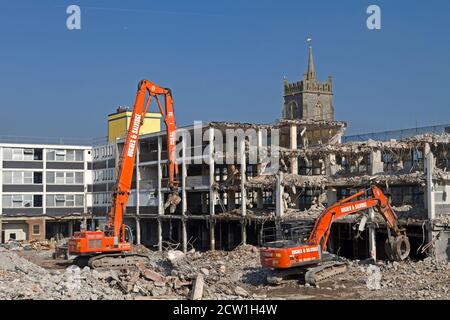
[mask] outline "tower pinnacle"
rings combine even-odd
[[[310,43],[311,42],[311,38],[308,38],[309,48],[309,57],[308,62],[307,77],[305,77],[309,80],[316,79],[316,75],[313,58],[312,47]]]

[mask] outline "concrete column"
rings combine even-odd
[[[338,170],[338,167],[341,167],[336,164],[336,155],[334,154],[330,154],[326,156],[325,161],[325,173],[327,176],[331,176],[335,174]]]
[[[83,152],[84,167],[83,168],[83,186],[84,194],[83,192],[84,202],[84,212],[87,216],[88,212],[88,182],[87,180],[88,176],[87,171],[88,173],[88,150],[82,150]],[[91,150],[91,156],[92,154],[92,148]],[[87,225],[86,228],[87,230]]]
[[[264,206],[263,201],[263,190],[261,189],[257,189],[256,194],[257,205],[257,209],[263,209]]]
[[[371,175],[375,175],[384,171],[382,159],[380,150],[376,150],[371,152],[370,161],[370,173]]]
[[[42,180],[43,186],[43,190],[42,207],[43,213],[45,216],[47,209],[47,205],[46,201],[47,197],[46,198],[47,192],[47,149],[43,149],[43,175]]]
[[[243,138],[240,144],[240,155],[241,165],[240,169],[241,173],[241,187],[240,185],[241,193],[241,214],[244,219],[242,220],[241,225],[241,239],[242,244],[246,244],[247,236],[246,231],[246,227],[245,218],[247,214],[247,195],[245,186],[246,178],[246,160],[245,145],[245,141]]]
[[[261,161],[262,161],[261,157],[262,143],[262,133],[261,129],[258,129],[257,134],[258,157],[257,171],[257,175],[261,175],[262,174]],[[263,190],[261,189],[257,189],[257,197],[256,195],[257,203],[257,209],[263,209]]]
[[[2,233],[3,231],[2,224],[3,218],[2,220],[3,210],[3,205],[2,201],[3,197],[2,198],[3,192],[3,147],[0,147],[0,243],[3,243]]]
[[[181,172],[182,172],[181,178],[182,190],[182,213],[181,226],[182,240],[182,244],[183,252],[186,253],[187,251],[187,236],[186,219],[187,205],[186,182],[187,175],[186,156],[186,135],[183,135],[182,140],[182,168]]]
[[[209,190],[210,214],[213,218],[215,214],[215,196],[213,188],[213,184],[215,183],[215,174],[214,151],[214,128],[209,128],[209,156],[208,154],[209,162],[209,180],[210,192]],[[213,219],[211,219],[210,228],[210,250],[215,251],[215,223]]]
[[[246,141],[242,140],[240,146],[240,154],[241,166],[240,164],[241,182],[240,186],[241,192],[241,215],[245,217],[246,215],[247,196],[246,191],[245,185],[246,179],[246,163],[245,146],[245,142]]]
[[[160,216],[164,215],[163,201],[162,184],[161,156],[162,150],[162,137],[158,136],[157,140],[158,144],[157,157],[157,191],[158,211],[158,215]],[[162,252],[162,222],[160,218],[157,219],[158,225],[158,230],[157,234],[158,238],[158,250]]]
[[[135,218],[136,228],[136,244],[139,245],[141,244],[141,230],[140,221],[139,217],[137,217]]]
[[[73,220],[69,220],[68,223],[68,233],[69,237],[72,237],[73,235]]]
[[[297,126],[295,125],[291,125],[290,128],[290,149],[293,150],[297,150]],[[291,159],[291,173],[294,174],[298,175],[298,157],[296,156],[292,156]]]
[[[427,203],[428,215],[428,219],[432,220],[436,218],[435,209],[435,190],[433,182],[434,160],[434,156],[430,151],[426,156],[426,161],[425,165],[426,169],[426,173]]]
[[[280,171],[276,177],[276,191],[275,189],[276,197],[276,216],[280,218],[283,217],[284,213],[283,198],[284,189],[281,183],[283,179],[283,172]]]
[[[261,129],[258,129],[257,132],[257,161],[258,159],[257,168],[257,175],[258,175],[262,174],[261,165],[262,160],[261,153],[263,145],[262,137],[262,133]]]
[[[337,202],[337,190],[333,188],[327,188],[326,192],[327,198],[327,206],[329,206]]]
[[[425,163],[426,177],[426,201],[428,216],[428,220],[431,221],[436,218],[435,205],[435,189],[433,181],[434,162],[434,157],[433,153],[431,153],[429,149],[429,145],[427,144],[428,148],[425,148],[424,154],[426,155]],[[428,231],[428,242],[432,241],[435,234],[431,225]]]
[[[135,166],[136,170],[135,170],[136,190],[136,215],[139,215],[140,213],[140,166],[140,143],[138,143],[136,150],[136,159]]]
[[[371,258],[375,261],[377,260],[376,249],[376,230],[373,223],[372,223],[371,223],[369,227],[368,229],[369,235],[369,254]],[[369,208],[369,218],[370,222],[372,222],[375,220],[375,212],[373,208]]]
[[[214,191],[212,187],[215,182],[215,171],[214,150],[214,130],[213,128],[209,128],[209,174],[210,196],[210,214],[213,215],[215,214],[215,200]]]

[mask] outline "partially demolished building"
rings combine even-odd
[[[450,144],[449,135],[423,135],[400,140],[352,142],[341,143],[347,123],[334,120],[332,77],[323,83],[317,80],[312,53],[310,47],[308,69],[302,80],[292,83],[284,81],[284,105],[281,119],[273,124],[255,124],[215,122],[198,124],[179,129],[179,158],[182,202],[177,208],[164,206],[169,193],[167,186],[167,157],[166,138],[163,132],[149,134],[140,137],[133,190],[127,210],[126,223],[135,228],[136,242],[161,249],[167,246],[188,250],[193,247],[198,250],[231,249],[243,243],[261,245],[265,238],[264,230],[286,223],[294,225],[310,225],[326,206],[372,184],[382,187],[391,197],[391,201],[411,241],[412,254],[419,257],[432,253],[447,260],[448,225],[450,181],[448,173]],[[369,219],[367,225],[362,225],[360,215],[338,221],[333,225],[329,247],[331,251],[351,258],[383,257],[386,232],[382,219],[372,212],[368,212]],[[112,186],[112,179],[110,187],[96,192],[94,185],[94,199],[105,199],[102,204],[94,200],[93,213],[99,224],[105,218],[109,204],[108,192]],[[123,142],[119,140],[114,146],[115,154],[120,154]],[[114,162],[114,154],[110,158],[97,161]]]

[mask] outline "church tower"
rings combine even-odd
[[[333,94],[332,89],[332,77],[328,76],[327,82],[321,82],[317,80],[313,58],[312,47],[309,45],[309,56],[307,70],[303,77],[303,80],[297,82],[289,83],[285,77],[284,82],[284,94],[283,119],[314,120],[334,120]]]

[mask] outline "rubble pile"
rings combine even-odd
[[[160,270],[173,277],[177,278],[182,282],[191,284],[200,278],[202,283],[202,299],[239,299],[252,297],[247,286],[262,284],[266,278],[265,271],[260,268],[259,259],[259,251],[256,247],[249,245],[243,245],[230,252],[220,251],[210,251],[202,253],[194,251],[188,252],[186,255],[179,251],[169,251],[166,255],[166,262]],[[175,293],[191,298],[194,293],[184,290]],[[161,266],[161,260],[156,262]]]
[[[382,290],[387,291],[389,296],[404,299],[450,299],[450,265],[446,262],[441,262],[430,257],[416,262],[408,261],[400,263],[396,262],[390,262],[380,266],[383,276],[381,282],[381,286]]]
[[[141,245],[136,248],[139,253],[147,255],[150,261],[147,265],[139,265],[135,268],[116,270],[91,270],[88,266],[82,269],[72,265],[62,270],[47,270],[19,256],[12,250],[0,248],[0,299],[81,299],[85,300],[110,299],[135,299],[141,297],[176,299],[231,299],[254,298],[247,287],[264,283],[266,276],[259,264],[259,250],[255,247],[246,245],[241,246],[230,252],[212,251],[202,253],[192,250],[186,254],[177,250],[170,250],[164,253],[150,251]]]
[[[0,247],[2,247],[9,250],[16,251],[21,251],[25,250],[46,251],[51,250],[55,248],[55,243],[51,241],[46,240],[44,241],[33,241],[25,242],[13,240],[11,240],[2,245],[1,243]]]
[[[15,252],[0,248],[0,300],[11,299],[67,300],[80,299],[88,300],[107,299],[124,299],[123,294],[106,283],[100,278],[98,273],[87,268],[81,269],[75,266],[71,266],[65,270],[61,271],[55,270],[50,271],[42,268],[17,255]]]
[[[355,261],[349,261],[349,270],[343,279],[351,279],[360,285],[355,288],[363,299],[450,299],[450,265],[446,262],[441,262],[431,257],[420,261],[386,262],[379,262],[375,265],[365,265]]]

